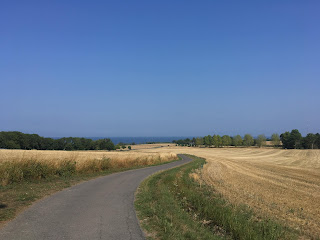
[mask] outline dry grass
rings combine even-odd
[[[177,148],[172,147],[160,150],[165,151],[187,153],[206,158],[207,162],[199,176],[191,175],[196,179],[201,178],[201,181],[211,185],[228,200],[235,204],[246,204],[262,217],[268,217],[280,220],[298,231],[307,238],[314,238],[319,237],[320,229],[320,150],[295,150],[244,148],[223,148],[219,149],[209,148]],[[149,152],[153,152],[150,148]]]
[[[12,182],[19,182],[26,179],[29,175],[29,178],[46,178],[47,176],[68,174],[72,173],[84,173],[97,172],[111,169],[124,168],[129,168],[139,166],[145,166],[157,164],[177,159],[177,155],[173,153],[150,153],[122,151],[112,152],[94,151],[51,151],[29,150],[0,150],[0,182],[2,185],[6,185]]]

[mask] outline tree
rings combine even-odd
[[[301,143],[302,139],[301,133],[296,129],[293,129],[290,134],[290,144],[291,148],[297,149],[301,147]]]
[[[127,147],[124,145],[121,146],[123,150],[124,149]]]
[[[240,135],[236,135],[233,139],[233,144],[235,147],[240,146],[242,145],[242,141],[243,141],[241,136]]]
[[[245,134],[243,142],[243,145],[248,147],[253,145],[254,141],[253,137],[249,134]]]
[[[196,143],[195,144],[196,146],[200,146],[203,145],[203,138],[198,137],[197,139],[196,137]]]
[[[303,144],[304,148],[309,149],[314,149],[316,140],[317,140],[317,136],[314,134],[310,133],[309,132],[303,140]]]
[[[128,149],[131,150],[131,146],[128,146]]]
[[[107,141],[106,142],[106,150],[110,151],[111,150],[115,150],[115,146],[113,142],[112,143],[111,139],[108,138],[103,140]]]
[[[191,145],[195,146],[196,144],[196,138],[194,136],[191,141]]]
[[[284,150],[285,149],[289,149],[291,148],[290,143],[290,132],[286,131],[286,132],[281,134],[280,137],[281,142],[282,142]]]
[[[280,138],[279,134],[275,133],[273,135],[272,133],[271,140],[272,142],[275,147],[279,146],[280,144]]]
[[[260,136],[259,134],[256,140],[257,146],[261,148],[262,146],[266,144],[266,138],[264,134],[260,134]]]
[[[232,144],[232,140],[230,136],[226,135],[222,136],[222,146],[230,146]]]
[[[9,149],[20,149],[20,145],[16,142],[12,140],[10,140],[6,142],[6,148]]]
[[[209,148],[212,144],[212,137],[209,135],[204,137],[204,142],[205,146],[209,146]]]
[[[217,148],[221,146],[222,146],[222,140],[220,136],[218,135],[213,135],[212,140],[213,138],[213,145]]]
[[[319,150],[320,148],[320,134],[318,133],[315,134],[316,138],[315,145]]]

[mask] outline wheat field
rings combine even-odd
[[[210,185],[225,198],[230,202],[237,205],[246,204],[260,217],[276,219],[286,224],[292,228],[298,231],[307,238],[315,238],[319,236],[320,230],[320,150],[289,150],[266,148],[199,148],[177,147],[162,148],[163,152],[167,151],[192,154],[201,157],[206,158],[207,162],[201,171],[193,174],[193,176],[200,181]],[[149,152],[154,151],[149,148]]]
[[[5,185],[15,182],[20,182],[28,179],[40,179],[55,175],[62,175],[78,173],[87,173],[104,171],[110,169],[129,168],[139,166],[145,166],[157,164],[178,159],[177,154],[169,152],[156,153],[149,153],[130,151],[114,151],[110,152],[102,151],[62,151],[40,150],[10,150],[0,149],[0,184]]]

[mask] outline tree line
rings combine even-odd
[[[255,139],[251,134],[245,134],[244,137],[238,135],[234,136],[224,135],[223,136],[217,135],[208,135],[204,137],[190,138],[179,140],[174,140],[173,143],[183,146],[194,146],[217,147],[232,146],[236,147],[245,146],[245,147],[256,146],[261,147],[265,145],[267,140],[270,140],[275,147],[282,147],[286,149],[320,149],[320,135],[318,132],[317,134],[309,133],[303,138],[301,134],[296,128],[290,132],[285,132],[280,135],[276,133],[272,134],[271,138],[267,139],[265,135],[263,134],[258,135]]]
[[[117,148],[112,141],[108,138],[96,140],[89,139],[85,138],[71,137],[56,139],[50,138],[46,138],[42,137],[37,134],[26,134],[16,131],[12,131],[10,132],[0,132],[0,148],[9,149],[24,149],[28,150],[32,149],[43,150],[114,150]]]

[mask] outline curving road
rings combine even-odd
[[[88,181],[63,190],[34,204],[29,208],[6,225],[0,231],[0,239],[13,240],[40,240],[47,239],[58,240],[62,239],[89,240],[101,239],[116,240],[130,240],[145,239],[144,235],[140,228],[136,215],[134,207],[134,194],[141,181],[148,176],[158,171],[167,169],[181,165],[191,161],[191,159],[183,155],[179,155],[183,160],[162,165],[112,174]]]

